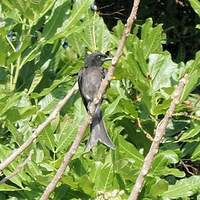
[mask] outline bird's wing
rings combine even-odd
[[[103,71],[103,77],[104,79],[107,74],[108,70],[109,69],[104,68],[102,69]]]
[[[78,84],[80,93],[84,104],[86,109],[87,109],[87,103],[86,99],[85,99],[83,94],[82,91],[82,80],[85,69],[84,69],[80,70],[80,71],[78,75]]]
[[[81,86],[82,80],[83,70],[85,69],[83,69],[79,71],[78,76],[78,83],[79,89],[81,92]]]

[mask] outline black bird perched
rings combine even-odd
[[[102,66],[105,61],[110,59],[107,55],[100,52],[96,52],[94,53],[86,56],[84,69],[83,69],[79,72],[78,79],[79,90],[84,104],[86,109],[90,114],[90,105],[91,103],[94,99],[96,95],[101,84],[102,79],[106,77],[105,76],[106,71]],[[90,137],[86,145],[86,147],[85,151],[87,152],[91,150],[98,142],[98,141],[109,147],[113,149],[115,148],[110,138],[104,125],[104,123],[102,119],[102,114],[100,108],[100,104],[98,104],[95,112],[92,116],[92,121],[90,127]]]

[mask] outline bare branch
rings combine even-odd
[[[0,184],[2,184],[6,182],[8,180],[9,180],[15,176],[21,171],[23,170],[26,164],[30,161],[31,161],[32,156],[33,152],[34,151],[30,151],[29,155],[28,156],[24,161],[24,162],[17,166],[15,170],[8,176],[4,177],[0,182]]]
[[[160,144],[162,139],[165,134],[165,131],[169,121],[172,116],[176,106],[179,102],[181,96],[183,92],[183,90],[188,78],[188,77],[187,73],[179,82],[179,83],[174,92],[172,96],[172,101],[169,108],[166,113],[163,119],[159,123],[155,132],[155,136],[149,151],[144,160],[144,162],[139,174],[137,178],[134,186],[128,200],[137,200],[140,193],[142,189],[144,181],[145,176],[147,175],[152,165],[152,163],[157,153],[159,148],[159,144]]]
[[[111,80],[114,73],[115,68],[122,54],[125,43],[126,40],[131,30],[134,21],[135,21],[138,8],[140,1],[141,0],[134,0],[134,4],[123,33],[121,38],[119,42],[118,48],[112,60],[112,64],[109,68],[105,78],[102,82],[97,95],[93,102],[91,103],[90,108],[90,114],[93,115],[96,109],[97,104],[101,101],[102,97],[105,92],[110,80]],[[65,154],[64,159],[56,174],[49,185],[47,187],[42,195],[40,200],[47,200],[61,178],[69,162],[73,156],[76,152],[83,136],[86,129],[89,124],[90,120],[90,119],[87,115],[87,119],[83,125],[79,130],[73,143],[68,152]]]
[[[78,89],[78,84],[76,83],[73,87],[63,99],[59,101],[59,102],[55,108],[52,112],[46,119],[42,124],[40,124],[30,137],[17,149],[13,151],[13,153],[9,156],[1,163],[0,164],[0,172],[5,168],[20,155],[23,151],[27,149],[39,135],[50,123],[52,121],[56,118],[57,115],[66,103],[70,98]]]

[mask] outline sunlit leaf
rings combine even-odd
[[[167,191],[160,195],[163,197],[173,199],[188,197],[192,196],[193,194],[197,194],[199,192],[200,184],[200,177],[198,176],[194,176],[192,177],[183,179],[176,182],[176,184],[172,185],[170,185]]]
[[[200,16],[200,2],[197,0],[190,0],[188,1],[192,4],[191,5],[197,14]]]

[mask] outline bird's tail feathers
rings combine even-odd
[[[98,141],[102,143],[108,147],[112,149],[115,149],[115,147],[113,143],[108,134],[103,122],[101,112],[99,108],[97,108],[97,110],[94,115],[92,121],[92,123],[90,127],[91,133],[90,132],[90,137],[86,145],[85,153],[91,150],[96,144],[97,146]]]

